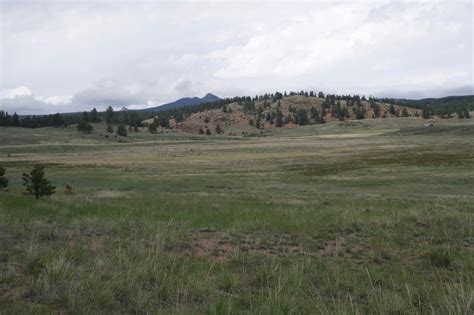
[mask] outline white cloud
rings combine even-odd
[[[33,94],[31,90],[28,88],[23,86],[21,87],[17,87],[12,89],[0,90],[0,99],[14,99],[19,97],[23,97],[32,96]]]
[[[2,105],[12,111],[20,107],[24,110],[27,96],[35,100],[32,110],[44,112],[57,110],[66,111],[106,106],[152,106],[186,96],[203,95],[210,91],[221,96],[247,95],[278,90],[322,89],[331,92],[359,92],[374,94],[383,91],[405,91],[443,89],[447,92],[458,86],[473,86],[473,42],[472,2],[467,0],[445,1],[323,1],[287,2],[215,1],[211,2],[191,1],[166,2],[144,1],[131,3],[114,1],[84,2],[2,2],[0,9],[1,49],[0,85]]]

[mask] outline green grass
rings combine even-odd
[[[124,142],[94,134],[82,137],[71,128],[65,130],[48,128],[35,130],[17,129],[0,129],[0,165],[6,166],[10,184],[9,190],[0,193],[0,313],[86,313],[109,312],[144,313],[257,313],[261,314],[306,313],[444,313],[468,314],[474,312],[474,142],[472,138],[474,123],[447,119],[425,132],[420,119],[377,119],[347,126],[337,123],[286,130],[272,130],[267,137],[209,137],[173,133],[152,135],[145,132],[134,133]],[[22,194],[21,175],[36,163],[46,164],[46,175],[57,188],[57,194],[38,200]],[[74,188],[72,196],[64,193],[66,183]]]

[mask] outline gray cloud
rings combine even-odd
[[[399,93],[399,97],[448,95],[458,88],[473,85],[473,29],[471,1],[371,1],[356,0],[349,2],[306,1],[302,2],[233,2],[219,1],[133,2],[101,1],[97,3],[84,2],[28,1],[2,1],[0,9],[1,45],[0,102],[2,109],[33,112],[72,111],[94,107],[101,108],[108,105],[138,107],[152,106],[186,96],[203,95],[209,92],[222,96],[249,95],[278,90],[320,89],[328,92],[377,94],[384,93]],[[10,92],[19,87],[28,87],[34,96],[11,97]]]

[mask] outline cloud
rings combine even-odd
[[[40,112],[87,110],[93,107],[147,107],[171,101],[184,96],[201,96],[210,91],[220,96],[249,95],[278,90],[315,89],[329,92],[377,94],[386,91],[398,91],[401,97],[414,94],[407,91],[439,91],[444,96],[457,87],[474,85],[472,2],[468,0],[450,1],[355,1],[323,1],[286,2],[262,1],[255,3],[251,1],[182,1],[170,2],[143,1],[133,4],[119,1],[75,2],[40,1],[36,2],[1,2],[0,19],[2,34],[0,96],[2,106],[10,111],[31,109]]]

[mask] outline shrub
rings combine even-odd
[[[125,125],[121,124],[117,127],[116,133],[118,136],[123,137],[127,137],[127,131]]]

